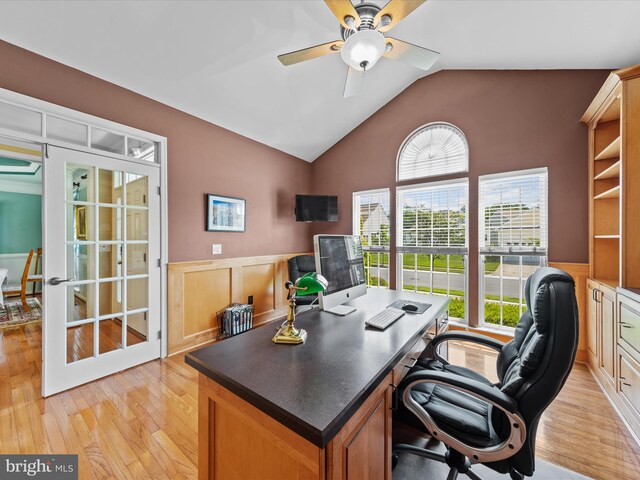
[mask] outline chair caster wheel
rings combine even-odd
[[[510,476],[512,480],[524,480],[524,476],[518,472],[514,470],[511,470],[510,472]]]
[[[393,453],[391,458],[392,462],[391,465],[393,470],[396,467],[399,461],[399,457],[397,453]]]

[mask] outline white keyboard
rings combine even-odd
[[[365,325],[376,329],[383,330],[400,318],[405,315],[404,311],[393,308],[387,308],[374,316],[365,322]]]

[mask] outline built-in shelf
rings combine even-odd
[[[620,235],[595,235],[594,238],[597,239],[619,239],[620,237]]]
[[[595,160],[602,160],[606,159],[617,158],[620,156],[621,144],[621,138],[619,135],[615,140],[600,152],[595,158]]]
[[[620,97],[618,96],[606,109],[603,113],[599,119],[599,122],[607,122],[615,120],[619,120],[621,115],[620,106]]]
[[[620,194],[620,186],[618,185],[594,197],[594,200],[606,199],[619,198]]]
[[[593,178],[596,180],[601,180],[605,179],[618,178],[620,174],[620,159],[612,165]]]

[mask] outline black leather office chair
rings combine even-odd
[[[294,282],[307,273],[316,271],[315,258],[313,255],[301,255],[290,258],[288,261],[289,281]],[[296,297],[296,303],[298,306],[310,304],[317,300],[317,294],[312,295],[302,296]]]
[[[464,332],[449,332],[436,336],[433,340],[434,347],[450,340],[463,340],[477,343],[498,350],[497,367],[499,382],[494,384],[476,372],[463,367],[450,365],[436,354],[435,358],[423,360],[411,370],[399,386],[401,404],[393,419],[421,430],[444,443],[447,449],[444,454],[406,444],[394,445],[394,461],[397,462],[397,453],[406,452],[448,464],[451,469],[446,480],[452,480],[462,473],[475,480],[482,480],[470,467],[471,463],[481,463],[494,470],[517,479],[533,475],[535,467],[535,437],[540,416],[562,388],[574,363],[578,341],[578,314],[574,281],[571,276],[556,268],[541,268],[528,278],[525,288],[527,308],[515,329],[514,339],[506,344],[485,336]]]

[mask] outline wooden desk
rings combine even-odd
[[[277,345],[270,342],[276,328],[273,323],[193,352],[186,356],[186,362],[199,371],[199,478],[220,480],[277,479],[391,479],[391,412],[394,387],[419,355],[427,345],[426,333],[436,334],[438,320],[446,319],[448,298],[369,288],[368,294],[351,302],[358,310],[343,318],[315,309],[297,316],[296,326],[308,331],[307,343],[299,345]],[[365,329],[364,321],[399,299],[415,300],[433,305],[422,315],[407,314],[384,331]]]

